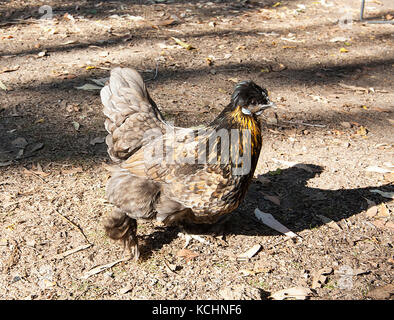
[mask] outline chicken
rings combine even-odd
[[[237,84],[231,97],[231,101],[211,124],[206,127],[197,129],[173,127],[165,121],[163,116],[149,94],[142,78],[137,71],[127,68],[116,68],[111,71],[109,83],[101,91],[101,99],[104,106],[103,111],[106,117],[105,127],[109,134],[106,139],[109,157],[116,163],[106,187],[107,200],[114,205],[114,209],[104,220],[104,227],[109,238],[122,240],[136,260],[139,256],[138,239],[136,233],[138,219],[155,219],[167,225],[176,225],[183,226],[201,224],[213,224],[222,216],[235,210],[243,200],[254,173],[262,146],[261,127],[259,116],[264,110],[275,105],[269,100],[267,91],[251,81],[244,81]]]

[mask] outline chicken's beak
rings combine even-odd
[[[277,107],[275,103],[270,101],[269,102],[268,104],[262,104],[258,105],[258,111],[254,113],[257,115],[263,114],[262,113],[267,109],[272,108],[277,109]]]

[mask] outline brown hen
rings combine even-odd
[[[136,219],[157,219],[166,225],[213,224],[222,216],[235,210],[243,200],[254,173],[262,145],[259,115],[274,104],[269,101],[267,91],[251,81],[244,81],[237,84],[231,98],[231,101],[211,124],[200,129],[174,127],[167,123],[148,93],[143,80],[136,70],[125,68],[112,69],[109,83],[101,91],[101,99],[104,106],[103,111],[106,117],[105,126],[109,133],[106,140],[110,157],[117,164],[112,170],[112,175],[107,184],[106,192],[108,200],[115,206],[114,210],[104,221],[105,230],[110,238],[122,240],[137,260],[139,256],[138,241],[136,233],[137,224]]]

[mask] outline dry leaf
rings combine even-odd
[[[366,136],[368,132],[368,130],[363,126],[361,126],[357,129],[356,134],[363,136]]]
[[[120,259],[110,263],[96,267],[92,269],[87,272],[82,276],[81,275],[81,279],[86,279],[93,275],[101,272],[109,268],[110,268],[119,263],[127,260],[127,258],[123,258],[125,259]]]
[[[393,199],[394,199],[394,192],[385,192],[375,189],[371,190],[368,190],[373,193],[377,193],[386,198]]]
[[[304,287],[294,287],[286,289],[285,289],[275,292],[270,295],[270,298],[276,300],[282,300],[290,298],[290,299],[303,300],[304,300],[311,295],[312,295],[312,291],[308,288]]]
[[[261,245],[260,244],[256,244],[245,252],[237,256],[237,260],[246,260],[250,259],[261,249]]]
[[[370,166],[365,169],[365,170],[369,172],[373,172],[385,174],[383,173],[389,173],[393,172],[392,170],[376,166]]]
[[[21,67],[18,65],[16,65],[11,67],[6,67],[1,70],[0,69],[0,73],[4,73],[16,71]]]
[[[369,297],[373,299],[382,300],[387,300],[391,298],[394,293],[394,284],[387,284],[387,285],[380,287],[378,287],[370,291],[367,295]]]
[[[238,271],[244,276],[252,276],[256,275],[256,272],[254,270],[246,269],[242,269]]]
[[[38,175],[44,177],[45,177],[51,174],[47,173],[46,173],[42,171],[38,171],[30,170],[26,168],[24,168],[23,167],[24,171],[23,173],[29,175]]]
[[[186,259],[186,260],[190,260],[198,256],[198,253],[195,252],[187,249],[182,248],[184,249],[179,250],[176,255],[179,257],[182,257]]]
[[[264,197],[264,199],[268,200],[277,205],[280,206],[280,198],[277,196],[275,196],[267,195],[263,193]]]
[[[311,288],[314,289],[318,288],[324,285],[327,279],[327,278],[325,275],[332,273],[333,269],[330,267],[326,267],[321,269],[320,269],[314,273],[313,277],[312,284]]]
[[[393,173],[388,173],[384,175],[384,180],[390,183],[394,182],[394,173],[392,172]]]
[[[79,87],[75,87],[76,89],[81,90],[101,90],[102,88],[103,87],[92,84],[86,84],[84,85]]]
[[[105,141],[105,137],[96,137],[92,139],[92,141],[91,139],[89,143],[92,145],[100,144],[104,142]]]
[[[271,183],[270,179],[269,179],[262,175],[258,175],[257,178],[258,181],[264,186],[269,186]]]
[[[255,213],[256,218],[264,224],[275,230],[288,236],[291,238],[294,237],[299,237],[298,235],[291,231],[286,227],[275,219],[271,214],[262,212],[257,208],[256,208],[254,213]]]
[[[0,80],[0,88],[5,91],[9,90],[8,89],[6,85]]]
[[[381,203],[378,208],[377,218],[378,217],[389,217],[390,215],[390,214],[385,204],[383,203]]]
[[[72,124],[75,130],[78,131],[80,127],[80,124],[78,122],[74,121],[73,120]]]
[[[63,17],[65,19],[70,21],[75,22],[75,20],[73,16],[68,13],[65,13]]]
[[[328,225],[330,227],[339,231],[343,230],[341,228],[336,222],[329,218],[323,215],[316,215],[323,223]]]
[[[120,295],[121,294],[125,294],[133,290],[134,287],[135,286],[130,284],[126,286],[119,290]]]
[[[15,147],[20,148],[25,148],[28,144],[28,143],[26,139],[22,137],[19,137],[15,139],[10,143]]]
[[[366,212],[366,214],[368,217],[372,217],[376,215],[378,211],[378,209],[375,202],[367,200],[368,202],[368,208]]]
[[[340,47],[340,51],[339,49],[340,53],[346,53],[350,51],[348,50],[347,49],[342,47],[341,49]]]
[[[174,37],[171,37],[171,39],[172,39],[178,44],[184,48],[188,50],[196,49],[194,47],[187,43],[182,41],[182,40],[179,39]]]

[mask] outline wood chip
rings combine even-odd
[[[125,294],[133,290],[134,286],[130,284],[128,285],[127,285],[121,289],[119,291],[120,294]]]
[[[237,260],[248,260],[252,258],[261,248],[261,245],[259,244],[257,244],[255,245],[245,252],[237,256]]]
[[[282,300],[289,299],[304,300],[311,295],[312,295],[312,291],[308,288],[304,287],[297,286],[299,287],[294,287],[286,289],[280,290],[271,294],[269,298],[273,299],[274,300]]]

